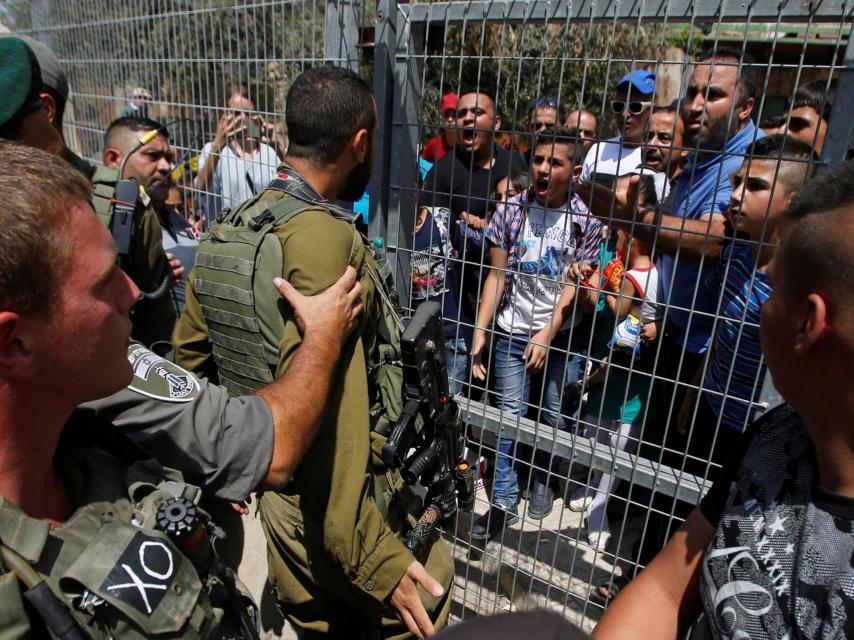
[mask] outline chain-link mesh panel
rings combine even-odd
[[[470,458],[482,472],[474,516],[460,516],[452,533],[460,588],[458,617],[538,607],[554,609],[589,631],[600,616],[608,596],[651,559],[705,493],[742,431],[777,398],[760,353],[759,311],[772,291],[765,271],[779,240],[783,204],[822,163],[845,159],[852,119],[831,107],[838,86],[847,86],[846,51],[852,16],[840,5],[808,13],[789,5],[719,6],[677,3],[602,6],[561,3],[455,2],[397,6],[393,63],[399,97],[390,115],[390,168],[376,180],[387,187],[389,218],[372,220],[372,232],[386,236],[396,250],[399,290],[415,306],[424,299],[443,299],[449,372],[470,426]],[[625,199],[639,191],[641,206],[625,206]],[[791,135],[758,143],[765,132]],[[833,151],[832,135],[844,140]]]
[[[771,290],[765,271],[780,237],[781,205],[816,168],[851,157],[851,13],[842,2],[646,2],[617,4],[489,1],[400,4],[390,0],[366,7],[344,2],[120,2],[6,2],[4,15],[9,25],[49,44],[63,61],[72,89],[64,123],[70,148],[100,162],[105,128],[116,116],[141,113],[170,122],[189,205],[205,216],[263,186],[246,174],[199,180],[221,117],[236,113],[263,117],[272,153],[258,164],[270,175],[284,148],[284,100],[289,84],[304,68],[327,61],[372,73],[380,124],[371,194],[370,235],[382,237],[396,262],[396,286],[411,308],[426,298],[444,302],[447,362],[468,427],[469,459],[480,471],[475,514],[461,514],[445,529],[456,559],[455,620],[515,608],[550,607],[589,631],[606,604],[600,592],[647,563],[707,489],[738,435],[775,397],[760,354],[758,315]],[[806,152],[790,140],[757,143],[763,132],[788,134],[807,145]],[[234,85],[254,104],[227,105]],[[621,205],[627,194],[640,193],[641,207]],[[563,126],[546,129],[538,144],[533,134],[543,123]],[[210,150],[223,163],[229,145]]]

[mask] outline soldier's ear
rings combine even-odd
[[[123,158],[123,154],[115,148],[107,147],[104,151],[104,164],[109,167],[119,167]]]
[[[24,326],[25,322],[18,314],[10,311],[0,311],[0,380],[11,380],[29,377],[35,373],[35,360],[29,333]]]
[[[370,151],[370,137],[372,134],[368,130],[363,128],[356,132],[353,138],[352,147],[358,163],[361,163],[365,161]]]

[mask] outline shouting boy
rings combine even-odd
[[[497,408],[512,415],[525,415],[532,376],[544,372],[541,422],[553,428],[563,428],[565,420],[560,411],[564,385],[577,381],[583,360],[581,354],[587,341],[578,328],[582,321],[581,313],[574,313],[575,285],[568,282],[567,271],[576,259],[597,264],[602,224],[589,215],[583,203],[570,188],[579,175],[581,145],[565,127],[547,127],[537,135],[533,148],[530,188],[498,207],[486,231],[492,268],[487,276],[477,317],[472,353],[472,373],[475,379],[486,380],[488,374],[481,360],[487,345],[487,335],[494,316],[496,324],[493,400]],[[499,436],[491,509],[472,525],[472,538],[489,539],[517,520],[518,480],[513,466],[515,443],[511,438]],[[527,511],[530,518],[541,519],[552,510],[554,495],[548,484],[549,454],[539,450],[535,458],[534,480]]]

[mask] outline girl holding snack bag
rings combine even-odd
[[[636,446],[652,381],[651,370],[641,356],[643,325],[657,321],[657,299],[658,277],[649,245],[631,237],[622,229],[616,229],[601,243],[600,263],[605,268],[591,273],[580,299],[581,304],[596,313],[591,353],[595,365],[587,381],[588,397],[586,414],[582,422],[585,426],[584,436],[618,450],[632,452]],[[620,481],[611,475],[593,469],[587,486],[578,491],[568,505],[571,511],[586,513],[589,543],[595,550],[604,551],[611,537],[605,511],[608,499]],[[649,176],[642,176],[639,186],[640,204],[656,204],[654,184]],[[617,183],[617,188],[623,188],[630,176],[622,176]]]

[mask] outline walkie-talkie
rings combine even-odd
[[[115,242],[118,255],[123,258],[129,256],[134,224],[134,214],[139,193],[139,184],[133,179],[122,179],[117,182],[113,202],[113,218],[111,231]]]

